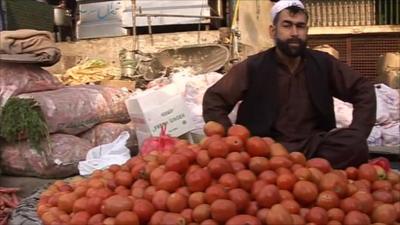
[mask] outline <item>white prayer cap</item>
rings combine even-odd
[[[305,8],[303,4],[300,0],[281,0],[277,2],[276,2],[271,9],[271,11],[272,21],[273,21],[277,14],[283,10],[287,8],[292,6],[296,6],[303,9]]]

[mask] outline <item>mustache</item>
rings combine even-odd
[[[288,43],[303,43],[303,41],[301,39],[297,38],[293,38],[289,39],[285,42]]]

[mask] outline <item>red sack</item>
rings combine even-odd
[[[38,65],[24,64],[10,63],[0,62],[0,106],[3,106],[10,97],[15,96],[22,93],[28,93],[41,91],[52,90],[60,88],[64,86],[59,80],[47,71],[43,69]]]
[[[80,137],[89,141],[92,145],[96,146],[113,142],[123,131],[129,131],[130,137],[127,142],[126,147],[132,150],[135,149],[137,154],[137,145],[138,145],[136,137],[135,128],[132,122],[126,124],[116,123],[110,123],[108,122],[97,125],[89,130],[79,135]]]
[[[124,123],[130,121],[126,106],[124,101],[128,98],[129,93],[118,89],[96,85],[80,85],[78,86],[70,86],[56,90],[50,91],[23,94],[18,96],[18,98],[31,98],[38,102],[42,111],[50,133],[62,133],[75,135],[88,130],[98,124],[106,122],[113,122]]]
[[[44,178],[60,178],[69,177],[80,173],[77,166],[79,161],[84,160],[88,151],[94,147],[88,141],[75,136],[64,134],[55,134],[50,136],[50,143],[42,143],[43,150],[45,154],[41,154],[36,150],[31,148],[29,143],[26,140],[15,144],[5,144],[0,147],[0,152],[1,156],[0,163],[2,173],[11,175],[24,176],[30,176]]]
[[[166,134],[166,124],[162,125],[161,128],[160,137],[152,137],[145,139],[141,148],[140,149],[140,153],[143,155],[147,155],[152,152],[155,151],[163,152],[164,151],[170,149],[176,144],[177,140],[177,139],[170,136]]]

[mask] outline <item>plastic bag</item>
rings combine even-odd
[[[159,137],[152,137],[145,139],[141,148],[140,147],[140,152],[142,155],[146,155],[154,151],[164,151],[174,146],[177,140],[174,138],[166,134],[166,125],[162,125],[164,126],[161,126],[161,132]]]
[[[78,168],[80,175],[89,175],[96,170],[101,169],[105,169],[111,165],[116,164],[121,165],[131,158],[130,154],[130,150],[126,146],[126,144],[130,136],[130,135],[127,131],[123,131],[112,143],[101,145],[96,147],[89,150],[86,156],[86,161],[79,161]]]

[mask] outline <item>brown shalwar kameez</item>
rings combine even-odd
[[[368,148],[366,141],[375,120],[375,111],[376,105],[373,85],[364,79],[360,79],[360,75],[332,57],[332,77],[330,85],[333,90],[333,96],[354,104],[353,121],[349,128],[334,129],[328,132],[318,128],[316,110],[311,100],[305,79],[304,59],[292,73],[287,66],[278,59],[277,72],[277,77],[279,112],[272,129],[276,135],[272,138],[284,145],[290,151],[302,151],[308,158],[315,157],[322,157],[328,159],[335,168],[343,168],[349,166],[356,166],[368,160]],[[203,114],[205,121],[215,120],[227,126],[231,126],[227,116],[231,110],[233,105],[242,100],[249,86],[247,62],[246,60],[234,66],[219,82],[207,90],[203,102]]]

